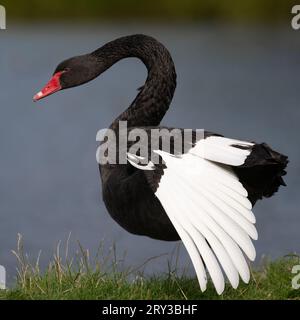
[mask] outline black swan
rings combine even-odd
[[[205,291],[207,283],[206,268],[209,273],[217,292],[221,295],[225,286],[223,271],[233,287],[237,288],[240,276],[246,284],[251,277],[245,255],[251,260],[255,259],[255,250],[251,240],[257,240],[257,233],[252,208],[258,199],[272,196],[284,182],[282,176],[286,174],[284,170],[288,162],[287,157],[273,150],[265,143],[248,142],[226,138],[218,134],[206,131],[200,140],[192,130],[192,142],[180,155],[171,138],[171,151],[166,151],[160,147],[155,150],[150,144],[149,153],[158,155],[160,162],[142,166],[139,161],[142,157],[128,153],[126,163],[108,163],[99,165],[103,189],[103,199],[108,210],[113,219],[129,232],[157,239],[169,241],[182,240],[193,262],[201,290]],[[152,128],[157,128],[169,107],[176,87],[176,72],[170,53],[161,43],[151,37],[143,35],[132,35],[119,38],[106,44],[92,53],[74,57],[64,61],[58,65],[49,83],[34,98],[34,102],[60,90],[77,86],[93,80],[121,59],[132,57],[139,58],[146,65],[148,72],[147,80],[130,106],[111,124],[110,129],[119,134],[119,121],[127,121],[128,131],[135,128],[144,129],[149,135]],[[129,151],[130,143],[124,148]]]

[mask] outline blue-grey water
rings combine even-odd
[[[300,33],[289,28],[263,28],[212,26],[154,26],[124,25],[57,26],[46,25],[24,26],[10,26],[0,33],[0,150],[0,264],[7,267],[9,282],[15,278],[16,259],[10,251],[16,247],[17,234],[22,233],[25,243],[25,251],[33,258],[42,250],[41,262],[44,266],[52,255],[58,241],[66,239],[71,230],[72,247],[76,248],[76,239],[93,254],[101,241],[107,249],[115,242],[120,257],[126,251],[126,264],[137,267],[150,257],[172,252],[175,244],[132,235],[123,230],[109,217],[101,198],[101,188],[95,156],[96,146],[95,136],[98,129],[107,127],[114,118],[127,107],[136,94],[136,89],[145,81],[146,69],[137,59],[128,59],[120,62],[95,81],[78,88],[59,93],[37,104],[32,103],[32,97],[47,81],[59,62],[71,56],[88,52],[121,35],[143,32],[154,36],[163,42],[172,53],[178,74],[178,87],[171,107],[162,123],[166,125],[190,128],[205,128],[228,136],[268,143],[275,149],[289,156],[290,162],[286,178],[287,186],[272,198],[258,203],[255,208],[259,238],[256,242],[258,262],[263,254],[273,258],[293,252],[299,252],[300,238],[299,186],[300,156],[299,146],[300,92],[299,80],[300,68]],[[146,272],[166,272],[168,255],[148,262]],[[181,265],[190,260],[183,248],[180,254]]]

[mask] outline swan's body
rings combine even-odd
[[[123,228],[132,233],[169,241],[182,239],[195,267],[201,289],[206,290],[206,267],[219,294],[224,290],[224,279],[222,268],[234,289],[238,286],[239,276],[247,283],[250,277],[248,266],[243,253],[252,261],[255,257],[255,250],[250,238],[257,239],[257,233],[254,226],[255,218],[252,212],[252,207],[259,198],[272,196],[283,183],[282,177],[288,158],[272,150],[265,144],[259,144],[230,139],[206,131],[201,139],[197,139],[193,134],[193,143],[180,154],[176,154],[174,144],[169,151],[149,147],[149,155],[155,153],[160,156],[160,163],[144,167],[138,165],[136,155],[128,153],[128,162],[124,164],[110,164],[100,165],[104,201],[110,214]],[[126,121],[129,129],[144,128],[149,135],[152,128],[157,128],[169,107],[176,87],[176,72],[171,56],[165,47],[153,38],[142,35],[133,35],[112,41],[90,54],[72,58],[61,63],[57,68],[52,79],[46,87],[34,97],[36,101],[58,90],[76,86],[94,79],[119,60],[128,57],[137,57],[144,62],[148,70],[147,80],[128,109],[119,116],[109,127],[117,133],[119,129],[119,121]]]

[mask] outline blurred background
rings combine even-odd
[[[196,0],[163,0],[159,1],[115,0],[97,0],[8,1],[0,0],[7,10],[7,30],[0,30],[0,110],[0,263],[7,268],[9,281],[12,282],[15,276],[16,260],[10,251],[16,247],[17,234],[21,232],[25,241],[25,251],[33,258],[42,250],[41,263],[46,266],[59,240],[65,241],[72,231],[70,252],[76,252],[76,239],[94,255],[100,243],[108,250],[115,242],[118,257],[126,253],[125,264],[138,267],[151,257],[165,255],[148,263],[145,272],[168,272],[167,262],[177,244],[132,235],[121,229],[109,216],[101,199],[101,186],[95,156],[97,144],[95,139],[97,130],[108,126],[116,116],[130,104],[146,77],[146,68],[136,59],[124,59],[95,81],[78,88],[59,93],[37,104],[32,103],[32,96],[43,87],[59,62],[71,56],[89,52],[118,37],[135,33],[144,33],[156,37],[170,50],[177,68],[178,84],[172,106],[163,121],[164,125],[192,128],[204,128],[231,137],[268,143],[276,150],[288,155],[290,159],[286,181],[288,186],[273,197],[257,203],[255,210],[259,238],[256,242],[258,264],[264,254],[273,259],[299,250],[300,237],[299,188],[300,155],[299,144],[300,91],[299,86],[300,62],[300,32],[291,28],[291,9],[295,1],[283,0],[204,1]],[[179,256],[179,268],[190,261],[183,248]]]

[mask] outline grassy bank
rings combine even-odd
[[[64,258],[61,257],[59,246],[46,271],[41,273],[39,266],[39,258],[32,265],[24,254],[21,238],[19,238],[17,249],[14,253],[18,260],[18,276],[16,286],[6,291],[0,290],[0,299],[296,299],[300,300],[300,289],[296,290],[292,288],[292,279],[296,276],[292,272],[293,265],[300,265],[300,257],[295,255],[286,257],[273,262],[265,262],[257,269],[252,271],[251,282],[247,285],[242,283],[237,290],[232,289],[228,284],[222,296],[217,295],[211,283],[209,283],[207,291],[201,294],[197,280],[189,278],[183,275],[177,277],[176,266],[169,265],[169,273],[155,277],[144,277],[140,268],[118,271],[118,264],[114,249],[111,255],[100,258],[99,253],[92,264],[88,252],[79,245],[79,255],[74,259],[68,259],[68,243],[66,247]]]

